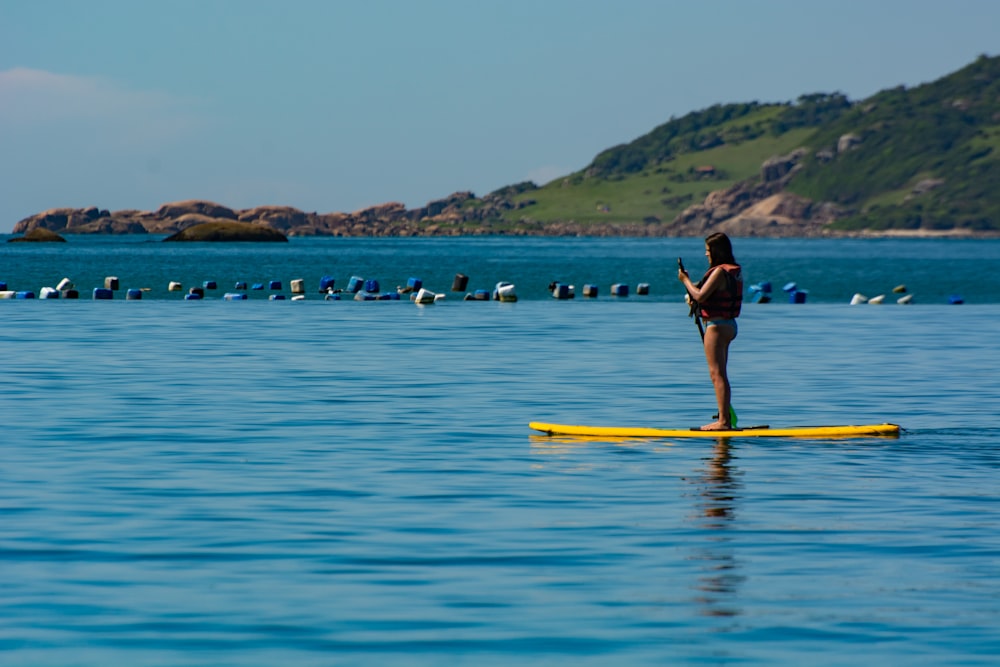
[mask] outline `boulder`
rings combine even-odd
[[[66,239],[57,233],[42,227],[38,227],[30,230],[21,237],[10,238],[7,242],[61,242],[65,243]]]
[[[166,241],[223,242],[288,242],[287,237],[277,230],[261,225],[235,221],[213,221],[192,225],[164,239]]]

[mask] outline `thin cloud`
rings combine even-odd
[[[202,123],[190,112],[191,104],[163,92],[130,90],[107,78],[69,75],[28,68],[14,68],[0,71],[0,133],[53,129],[94,134],[91,138],[115,144],[126,145],[157,143],[176,139]]]

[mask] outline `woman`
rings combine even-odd
[[[734,258],[730,240],[724,233],[713,233],[706,238],[705,245],[710,267],[698,285],[693,283],[684,268],[679,268],[678,278],[684,285],[690,298],[694,301],[705,327],[703,341],[707,361],[718,405],[717,421],[702,426],[700,430],[727,430],[735,427],[731,419],[731,389],[727,373],[729,345],[738,333],[736,318],[740,315],[743,287],[741,268]]]

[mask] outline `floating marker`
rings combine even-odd
[[[373,279],[369,279],[364,281],[364,285],[363,289],[366,292],[376,293],[380,291],[380,286],[378,280]]]
[[[868,297],[860,293],[855,293],[852,298],[850,302],[851,305],[857,305],[866,303],[868,301]]]
[[[436,300],[436,294],[424,288],[422,288],[416,292],[416,294],[411,296],[412,300],[419,305],[433,304]]]
[[[269,282],[269,289],[273,291],[280,291],[282,288],[282,282],[278,280],[273,280]]]
[[[772,284],[768,281],[763,281],[763,282],[751,285],[749,288],[751,292],[757,292],[761,293],[768,294],[772,293]]]
[[[325,293],[333,289],[335,284],[335,279],[328,275],[326,275],[320,278],[319,285],[319,293]]]
[[[109,300],[113,299],[113,291],[109,288],[94,288],[93,293],[93,300]]]
[[[269,296],[269,300],[274,301],[285,300],[285,296],[282,294],[273,294]]]
[[[650,287],[648,283],[638,283],[636,290],[636,295],[649,295]]]
[[[458,292],[462,292],[466,291],[467,285],[469,280],[468,276],[461,273],[457,273],[454,278],[452,286],[450,291]]]
[[[897,300],[897,304],[904,305],[910,304],[912,302],[913,296],[912,294],[907,294]]]
[[[232,301],[247,300],[248,298],[247,293],[226,293],[223,297],[223,301]]]
[[[597,286],[592,284],[585,284],[583,287],[582,294],[584,297],[591,298],[595,298],[598,296],[599,290]]]
[[[422,288],[422,279],[414,277],[410,277],[407,282],[406,289],[408,292],[417,291]]]
[[[399,300],[400,296],[398,292],[393,291],[391,292],[384,292],[377,297],[377,300],[389,301],[394,300]]]
[[[105,278],[104,284],[105,288],[110,290],[117,291],[119,288],[119,278],[115,276],[109,276]]]
[[[552,292],[552,296],[557,299],[571,299],[575,297],[573,286],[561,283],[555,283]]]
[[[183,287],[181,282],[172,281],[168,283],[168,291],[182,291]]]
[[[305,294],[304,279],[294,279],[290,281],[290,289],[293,294]]]
[[[627,284],[616,283],[611,286],[611,295],[617,297],[627,297],[629,293],[629,288]]]
[[[213,280],[207,280],[203,282],[203,289],[208,290],[213,290],[217,289],[217,282]]]
[[[797,284],[794,282],[788,282],[782,289],[786,292],[790,293],[797,290]]]
[[[60,292],[54,288],[50,287],[41,287],[39,294],[39,299],[58,299],[60,295]]]
[[[806,303],[808,292],[809,291],[796,289],[789,292],[789,302],[795,304],[802,304]]]
[[[61,292],[64,299],[79,299],[79,294],[78,290],[74,289],[68,289]]]
[[[349,281],[347,288],[347,292],[351,293],[355,293],[360,292],[362,288],[364,283],[364,278],[357,276],[352,276]]]
[[[57,285],[56,289],[62,292],[73,288],[74,284],[67,278],[63,278]]]
[[[32,291],[16,291],[14,298],[19,300],[30,299],[35,299],[36,294]]]
[[[126,291],[125,300],[142,300],[142,289],[131,288]]]
[[[948,297],[947,301],[951,305],[960,305],[964,303],[964,300],[962,296],[957,294],[953,294]]]
[[[303,294],[299,294],[292,297],[291,301],[300,301],[305,300],[305,296]]]
[[[878,305],[882,304],[885,298],[885,294],[881,294],[869,299],[867,304]]]
[[[16,296],[16,292],[8,290],[0,290],[0,299],[14,299]]]
[[[234,289],[239,290],[246,290],[247,288],[247,282],[243,281],[237,281],[235,284]]]
[[[493,296],[495,300],[508,303],[515,302],[518,300],[515,290],[515,285],[509,282],[501,281],[496,284]]]
[[[905,284],[900,284],[893,288],[893,293],[895,293],[899,294],[904,293],[904,295],[907,291],[907,288]]]
[[[258,291],[263,290],[265,286],[261,283],[255,283],[251,286],[251,290]]]
[[[8,291],[7,288],[7,283],[2,281],[0,281],[0,292],[3,292]]]
[[[331,301],[341,300],[341,295],[337,293],[327,293],[325,297],[323,298],[326,300]]]
[[[189,301],[203,300],[203,293],[194,291],[192,291],[184,296],[184,300]]]

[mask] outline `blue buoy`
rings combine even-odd
[[[380,286],[378,280],[374,279],[369,279],[364,281],[364,291],[374,293],[378,293],[380,290]]]
[[[202,300],[203,296],[201,293],[192,291],[184,296],[184,300],[188,300],[192,301],[197,300]]]
[[[802,304],[806,303],[807,296],[808,292],[805,290],[799,290],[795,289],[789,293],[789,299],[790,303],[797,304]]]
[[[423,284],[421,279],[414,277],[410,277],[407,282],[407,287],[408,291],[414,292],[418,291],[422,288]]]
[[[584,284],[582,292],[583,296],[589,298],[597,298],[599,291],[597,286],[592,284]]]
[[[325,297],[325,300],[341,300],[341,295],[337,293],[327,293]]]
[[[959,305],[964,304],[964,300],[962,296],[957,294],[953,294],[948,296],[948,303],[952,305]]]
[[[18,291],[15,295],[15,299],[35,299],[35,293],[32,291]]]
[[[280,291],[282,288],[282,282],[278,280],[273,280],[269,282],[269,289],[275,291]]]
[[[570,288],[570,285],[561,283],[556,283],[553,288],[552,292],[552,296],[557,299],[569,299],[573,297],[573,293]]]
[[[247,282],[243,281],[237,281],[235,284],[234,289],[239,290],[246,290],[247,288]]]
[[[611,292],[612,296],[621,297],[627,297],[629,292],[629,288],[627,284],[614,283],[611,287]]]
[[[320,278],[319,285],[319,293],[325,293],[333,289],[334,289],[335,281],[334,277],[328,276],[330,275],[326,275]]]
[[[364,279],[359,276],[352,276],[349,280],[347,290],[350,293],[355,293],[360,292],[362,288],[364,283]]]
[[[254,283],[251,288],[251,290],[255,290],[255,291],[259,290],[263,290],[264,287],[262,283]]]
[[[134,288],[131,288],[126,291],[126,300],[142,300],[142,290]]]
[[[109,300],[113,299],[113,291],[109,288],[102,288],[98,287],[93,289],[93,300]]]
[[[208,290],[212,290],[217,289],[217,282],[212,280],[207,280],[203,282],[203,289]]]
[[[273,301],[284,300],[285,300],[285,295],[281,294],[273,294],[269,296],[269,300]]]
[[[794,282],[788,282],[782,289],[786,292],[791,293],[797,291],[797,284]]]

